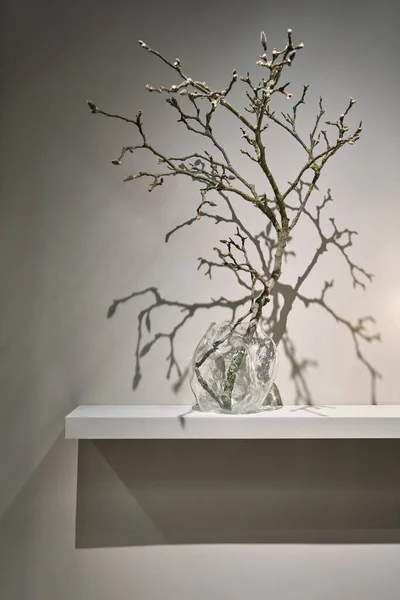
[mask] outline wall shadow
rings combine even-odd
[[[156,286],[150,286],[113,300],[107,311],[107,318],[111,319],[123,305],[145,295],[148,304],[138,312],[137,329],[132,389],[137,390],[142,378],[142,361],[159,342],[168,342],[166,380],[175,379],[172,388],[176,394],[188,376],[191,356],[182,364],[176,353],[176,340],[186,323],[200,311],[220,309],[227,311],[226,319],[233,322],[247,314],[254,298],[263,289],[253,290],[247,267],[258,273],[259,281],[268,281],[274,267],[274,257],[277,246],[276,234],[270,221],[260,232],[254,234],[241,222],[228,196],[221,192],[217,193],[228,208],[228,216],[199,211],[197,215],[178,225],[166,234],[165,242],[181,229],[197,223],[199,217],[210,220],[216,225],[232,226],[237,230],[233,236],[218,242],[227,253],[216,247],[217,261],[198,257],[198,269],[211,280],[220,267],[229,268],[241,293],[234,299],[229,299],[224,296],[205,302],[186,302],[165,297]],[[326,228],[323,217],[326,207],[334,201],[329,188],[322,201],[310,210],[305,208],[303,212],[317,237],[316,247],[311,253],[308,264],[301,268],[296,281],[289,284],[279,280],[276,284],[264,314],[264,326],[277,345],[287,361],[294,390],[294,403],[301,405],[314,405],[313,394],[308,381],[308,370],[319,366],[316,358],[299,355],[288,325],[294,305],[300,304],[307,308],[317,306],[348,331],[358,360],[363,364],[370,378],[370,400],[373,405],[377,403],[377,381],[382,377],[364,353],[365,344],[381,340],[379,332],[373,332],[375,321],[371,315],[363,316],[355,320],[350,320],[338,312],[329,300],[329,292],[334,286],[334,280],[324,282],[319,293],[309,296],[304,291],[304,286],[326,252],[333,249],[340,255],[354,288],[366,289],[366,285],[373,281],[373,275],[352,260],[350,253],[356,231],[345,228],[338,228],[333,217],[329,218],[330,227]],[[159,331],[153,331],[152,323],[154,314],[178,308],[178,316],[171,325]],[[300,181],[294,192],[297,197],[293,206],[287,205],[290,214],[295,215],[311,182]],[[284,263],[297,255],[290,247],[284,253]],[[259,268],[249,262],[249,247],[258,260]]]
[[[91,548],[176,544],[269,543],[400,543],[400,481],[398,459],[400,452],[400,440],[99,440],[79,442],[76,529],[76,548]]]

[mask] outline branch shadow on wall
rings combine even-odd
[[[76,524],[76,548],[90,548],[178,544],[267,543],[400,543],[400,481],[398,473],[399,440],[100,440],[79,442],[78,479]]]
[[[312,209],[305,208],[304,212],[317,236],[318,242],[309,262],[299,275],[295,284],[291,285],[278,281],[274,289],[271,303],[267,305],[266,318],[268,330],[288,362],[294,390],[294,404],[313,405],[313,396],[308,381],[308,369],[319,366],[315,358],[300,357],[296,349],[296,343],[290,333],[289,318],[295,304],[301,304],[306,307],[319,307],[339,325],[347,330],[358,360],[363,364],[370,379],[370,402],[376,405],[376,385],[380,375],[366,357],[364,350],[364,344],[380,340],[380,334],[369,332],[369,325],[375,323],[372,316],[361,317],[354,322],[342,315],[332,307],[327,297],[334,284],[333,280],[325,281],[318,296],[310,297],[304,291],[305,283],[325,253],[334,249],[340,254],[348,270],[353,287],[366,289],[366,284],[372,281],[373,275],[352,260],[349,253],[356,232],[347,228],[339,229],[333,217],[329,218],[330,228],[328,233],[322,218],[328,204],[334,200],[329,189],[321,202]],[[142,377],[141,363],[159,341],[167,341],[169,347],[166,379],[176,378],[172,388],[177,393],[188,376],[188,364],[191,357],[187,357],[186,365],[182,367],[175,351],[175,341],[187,322],[202,310],[225,309],[228,315],[227,320],[233,321],[246,312],[250,304],[252,288],[239,271],[231,270],[244,295],[232,300],[223,296],[208,302],[188,303],[165,298],[156,287],[152,286],[113,301],[108,310],[107,317],[112,318],[121,305],[145,295],[149,297],[149,304],[138,313],[133,389],[137,389]],[[179,225],[166,235],[166,242],[182,228],[193,225],[199,217],[209,219],[217,225],[221,223],[232,225],[246,238],[246,244],[251,246],[261,272],[267,279],[273,268],[273,257],[278,243],[270,222],[261,233],[253,235],[238,218],[230,200],[225,194],[219,193],[228,210],[228,216],[215,215],[199,210],[197,216]],[[178,309],[181,316],[168,331],[152,332],[152,317],[155,312],[164,309]],[[223,264],[200,257],[197,268],[210,278]],[[308,183],[301,181],[296,189],[297,201],[287,207],[289,211],[297,211]],[[296,255],[290,248],[285,253],[285,262]]]

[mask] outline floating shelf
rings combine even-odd
[[[248,415],[229,415],[207,414],[195,410],[189,405],[80,405],[67,416],[65,422],[65,438],[70,439],[313,439],[400,438],[400,405],[356,405],[304,406],[285,406],[278,410]]]

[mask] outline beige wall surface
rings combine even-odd
[[[212,298],[240,299],[242,292],[231,273],[217,272],[211,281],[197,266],[197,257],[214,258],[213,247],[234,228],[205,219],[178,230],[165,245],[165,233],[194,216],[200,199],[195,185],[173,178],[149,195],[145,181],[122,183],[124,177],[151,164],[140,156],[118,168],[110,164],[124,145],[137,143],[137,132],[123,123],[92,115],[85,104],[89,98],[106,110],[132,116],[141,108],[148,135],[167,155],[178,155],[201,149],[159,95],[147,93],[144,86],[177,83],[164,64],[138,47],[141,38],[172,59],[179,55],[188,74],[217,88],[228,82],[234,67],[242,74],[257,67],[260,28],[266,29],[270,47],[280,47],[290,26],[297,41],[306,43],[290,71],[291,89],[298,98],[304,82],[310,84],[309,102],[303,109],[303,133],[307,135],[321,93],[329,119],[338,117],[352,95],[357,101],[351,123],[364,120],[363,138],[334,157],[321,178],[313,207],[330,191],[334,202],[328,202],[320,222],[325,236],[331,235],[332,224],[358,232],[348,253],[350,262],[376,277],[365,289],[353,289],[349,263],[336,246],[322,255],[303,285],[301,294],[312,302],[295,302],[287,323],[288,346],[281,347],[278,382],[285,404],[297,401],[293,367],[300,369],[304,389],[315,404],[399,404],[398,370],[400,347],[399,195],[397,177],[399,149],[397,26],[399,9],[395,0],[381,2],[290,0],[281,5],[267,1],[141,3],[135,0],[86,0],[61,3],[39,0],[35,2],[2,2],[2,54],[0,256],[1,269],[0,364],[0,584],[5,600],[120,600],[274,598],[284,599],[398,598],[400,510],[397,442],[270,444],[228,442],[201,444],[77,443],[63,440],[63,417],[79,403],[189,403],[192,399],[187,380],[175,394],[176,370],[167,382],[169,343],[163,338],[140,361],[140,383],[134,391],[131,386],[137,372],[138,315],[155,299],[151,291],[122,302],[111,319],[106,314],[113,302],[154,286],[166,301],[208,304]],[[293,234],[296,257],[289,257],[281,280],[288,290],[309,267],[321,238],[307,217]],[[174,339],[174,352],[182,370],[210,321],[231,316],[227,309],[199,310]],[[281,185],[292,178],[300,157],[290,141],[271,128],[266,149]],[[242,171],[261,188],[265,183],[238,152],[239,129],[235,121],[221,114],[216,130]],[[183,316],[177,308],[163,306],[152,312],[152,331],[143,328],[142,345],[158,332],[170,332]],[[254,234],[266,227],[255,210],[234,201],[235,210]],[[368,333],[381,333],[381,342],[366,343],[353,334],[358,318],[373,314]],[[327,293],[325,308],[319,301],[325,280],[336,282]],[[370,374],[380,372],[374,399]],[[219,205],[222,215],[230,216],[226,206]]]

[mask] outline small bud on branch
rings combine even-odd
[[[87,103],[93,114],[94,114],[98,112],[98,108],[95,103],[91,102],[92,101],[87,101]]]
[[[267,53],[267,39],[264,31],[262,31],[260,37],[260,39],[264,52]]]

